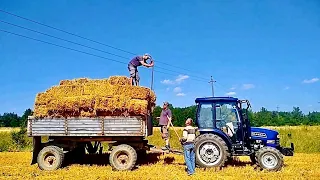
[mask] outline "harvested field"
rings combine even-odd
[[[55,171],[42,171],[35,165],[30,166],[31,152],[2,152],[0,155],[0,179],[10,180],[11,179],[60,179],[133,179],[166,179],[164,180],[173,179],[281,179],[285,180],[300,179],[306,179],[308,180],[319,179],[320,173],[319,168],[320,154],[311,154],[299,153],[292,157],[284,157],[285,164],[284,168],[278,172],[274,172],[260,171],[255,165],[251,165],[249,157],[241,157],[235,161],[231,162],[225,167],[221,169],[208,169],[196,168],[196,174],[192,177],[188,177],[186,172],[184,170],[185,168],[183,156],[170,154],[169,155],[165,155],[153,153],[149,154],[144,158],[138,160],[136,169],[132,171],[118,172],[120,171],[112,171],[112,169],[108,162],[109,156],[108,154],[100,155],[86,155],[82,160],[77,163],[68,164],[66,167]]]
[[[148,88],[143,87],[131,86],[129,78],[122,76],[113,76],[108,79],[93,79],[83,78],[71,80],[62,80],[58,86],[54,86],[50,88],[45,92],[37,94],[35,102],[34,115],[37,117],[66,117],[83,116],[87,117],[121,115],[145,115],[149,113],[149,109],[155,105],[156,95]]]

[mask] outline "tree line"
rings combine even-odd
[[[320,112],[310,112],[307,114],[303,114],[299,107],[293,107],[293,110],[288,112],[281,111],[281,112],[274,111],[270,111],[263,107],[259,111],[255,112],[248,110],[248,116],[252,127],[253,126],[259,127],[262,126],[281,126],[288,125],[292,126],[303,125],[320,125]],[[196,106],[191,106],[183,108],[177,107],[170,106],[173,116],[173,124],[176,126],[184,126],[185,120],[189,117],[195,120],[196,114]],[[162,109],[160,106],[156,106],[153,115],[153,122],[154,126],[158,126],[158,121],[155,117],[159,117]]]
[[[252,126],[281,126],[288,125],[292,126],[301,125],[320,125],[320,112],[310,112],[307,114],[303,114],[299,107],[293,107],[292,111],[285,112],[283,111],[279,112],[275,111],[270,111],[265,108],[261,108],[258,112],[248,111],[248,116],[250,120]],[[0,127],[26,127],[27,117],[33,114],[32,109],[27,109],[21,117],[14,113],[8,113],[0,114]],[[174,107],[171,105],[168,107],[171,109],[173,116],[173,122],[174,126],[184,126],[185,120],[189,117],[195,120],[196,112],[196,106],[191,106],[182,108],[180,107]],[[160,106],[156,106],[153,113],[153,125],[158,127],[158,121],[155,117],[159,117],[162,109]]]

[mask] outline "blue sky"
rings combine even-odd
[[[262,106],[274,111],[278,105],[280,110],[292,110],[292,106],[299,106],[304,112],[313,111],[320,111],[320,71],[320,2],[316,0],[304,1],[205,1],[150,1],[146,0],[132,1],[123,0],[115,1],[86,1],[82,0],[58,1],[19,1],[1,0],[0,9],[4,10],[119,48],[139,54],[149,52],[156,61],[156,68],[165,68],[176,72],[159,69],[167,74],[155,72],[155,89],[159,104],[166,100],[176,106],[186,106],[194,104],[195,97],[211,96],[211,88],[208,82],[211,74],[217,82],[215,86],[215,96],[230,95],[251,100],[253,110],[259,110]],[[113,75],[128,75],[126,64],[122,64],[56,47],[0,32],[0,112],[16,112],[20,114],[27,108],[33,108],[35,95],[58,83],[63,79],[70,79],[82,77],[103,78]],[[84,51],[101,56],[127,62],[133,57],[132,55],[59,32],[0,12],[1,20],[63,38],[126,57],[127,60],[24,30],[0,22],[1,29]],[[151,69],[140,68],[143,86],[150,86],[151,78]],[[162,64],[158,60],[184,69],[179,69]],[[198,81],[199,76],[203,81]]]

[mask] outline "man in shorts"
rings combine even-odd
[[[166,144],[164,149],[170,150],[169,135],[169,129],[172,118],[172,114],[170,109],[169,108],[169,104],[168,102],[164,102],[163,107],[161,114],[159,118],[159,125],[161,129],[162,140],[163,139],[164,139]]]
[[[135,57],[130,61],[128,65],[128,69],[130,74],[130,77],[131,85],[134,85],[139,86],[140,77],[139,76],[138,70],[138,66],[153,67],[154,65],[154,63],[150,54],[145,54],[142,56],[137,56]],[[147,63],[147,60],[150,59],[150,64]]]

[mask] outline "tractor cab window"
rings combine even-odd
[[[212,129],[214,127],[213,114],[214,114],[213,104],[201,104],[199,109],[198,124],[199,128],[208,129]]]
[[[216,127],[220,129],[226,133],[229,137],[233,137],[236,135],[238,128],[238,113],[237,108],[235,104],[229,104],[225,103],[227,104],[217,104],[215,105],[216,109]]]

